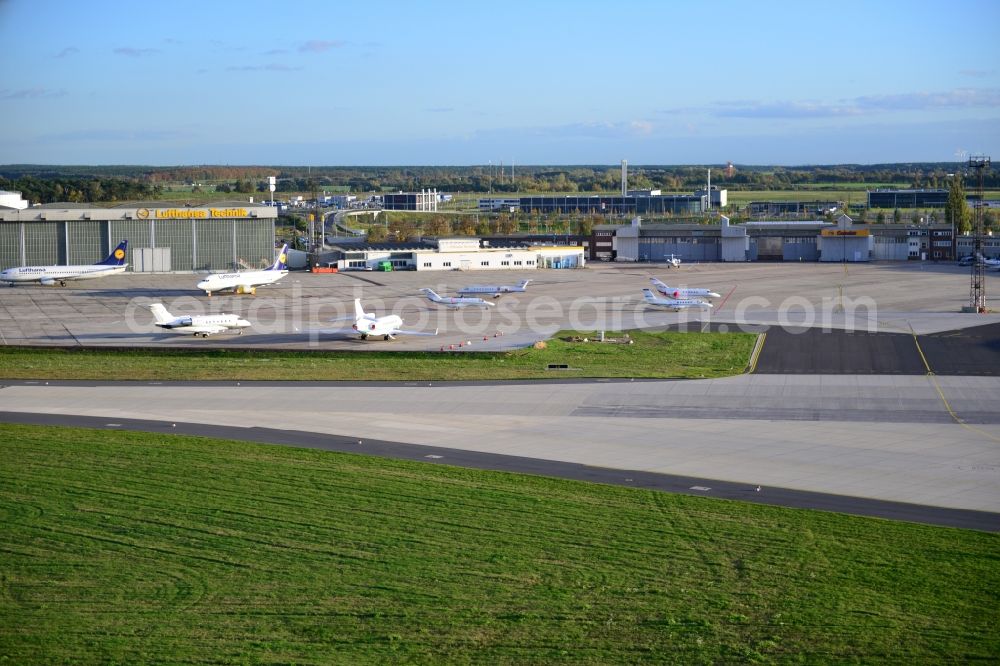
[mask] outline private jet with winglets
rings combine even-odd
[[[175,333],[188,334],[205,338],[210,335],[236,330],[240,335],[244,334],[242,329],[252,326],[250,322],[232,314],[221,314],[174,316],[160,302],[148,306],[153,313],[155,326]]]
[[[419,290],[424,293],[428,299],[435,303],[451,308],[460,308],[473,306],[484,307],[494,307],[495,304],[478,297],[443,297],[439,295],[430,288],[423,288]]]
[[[287,243],[279,251],[273,264],[266,269],[257,271],[243,271],[231,273],[222,273],[210,275],[203,280],[197,283],[197,288],[206,292],[209,297],[213,292],[231,290],[236,294],[248,294],[255,295],[257,286],[272,284],[284,277],[288,272],[286,260]]]
[[[338,333],[352,330],[357,332],[363,341],[371,337],[382,337],[385,341],[394,340],[396,335],[406,335],[433,336],[438,334],[438,328],[431,332],[402,329],[403,321],[398,315],[393,314],[376,317],[374,313],[366,313],[359,299],[354,299],[354,306],[355,313],[353,318],[349,317],[345,320],[353,320],[353,325],[348,329],[323,330],[324,333]],[[333,321],[343,321],[346,319],[334,319]]]
[[[697,299],[685,299],[663,298],[656,297],[650,289],[643,289],[643,296],[646,303],[653,306],[659,307],[663,307],[676,312],[692,309],[709,310],[714,306],[709,302]]]
[[[995,269],[1000,270],[1000,259],[992,259],[984,257],[982,254],[978,254],[979,261],[983,263],[986,268],[991,268]]]
[[[69,265],[25,266],[10,268],[0,272],[0,281],[9,282],[12,287],[17,283],[37,282],[45,286],[65,286],[66,281],[97,278],[124,272],[127,266],[125,260],[128,241],[124,239],[104,260],[96,264],[84,265]]]
[[[655,286],[658,291],[669,298],[677,299],[706,298],[720,298],[720,294],[704,288],[693,288],[671,287],[656,278],[651,277],[650,281]]]
[[[457,292],[460,295],[485,294],[490,294],[495,298],[499,298],[502,294],[511,293],[522,293],[526,291],[526,287],[531,281],[529,278],[521,281],[518,285],[472,285],[460,288]]]

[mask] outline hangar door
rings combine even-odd
[[[815,237],[789,237],[784,239],[783,256],[783,261],[819,261],[819,254],[816,239]]]
[[[761,236],[756,239],[757,243],[757,259],[761,261],[782,261],[784,258],[784,239],[780,236],[773,237]]]

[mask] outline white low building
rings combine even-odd
[[[437,248],[414,252],[414,258],[417,270],[528,270],[537,268],[538,254],[530,249],[520,248],[482,248],[478,238],[442,238],[437,241]]]
[[[345,245],[338,249],[336,260],[327,262],[341,270],[378,270],[390,264],[393,270],[417,270],[421,271],[448,270],[533,270],[537,268],[581,268],[585,266],[584,248],[580,246],[542,245],[512,245],[507,247],[483,246],[479,238],[445,238],[414,243],[380,244],[351,246]]]
[[[22,198],[22,193],[18,191],[10,191],[0,190],[0,207],[9,208],[17,210],[23,210],[29,207],[29,202]]]

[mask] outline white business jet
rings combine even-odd
[[[6,269],[0,273],[0,281],[8,281],[12,287],[17,283],[28,282],[38,282],[43,286],[65,285],[66,281],[97,278],[124,272],[127,266],[125,261],[128,241],[124,239],[103,261],[96,264],[84,265],[23,266]]]
[[[452,308],[460,308],[472,306],[487,307],[494,307],[495,304],[488,302],[481,298],[475,297],[443,297],[439,295],[430,288],[423,288],[419,290],[425,293],[428,299],[435,303]]]
[[[1000,270],[1000,259],[990,259],[985,257],[981,254],[978,255],[979,260],[983,263],[985,267],[990,268],[994,268]]]
[[[667,308],[673,311],[678,311],[690,309],[710,309],[714,306],[709,302],[697,299],[685,299],[663,298],[656,297],[650,289],[642,289],[645,302],[650,305]]]
[[[679,298],[683,299],[696,298],[719,298],[720,294],[710,291],[712,290],[701,288],[691,288],[671,287],[656,278],[651,277],[650,280],[659,292],[668,297],[676,299]]]
[[[231,290],[236,294],[248,294],[255,295],[257,286],[271,284],[281,279],[288,273],[286,259],[287,243],[279,251],[273,264],[268,268],[263,270],[213,274],[197,283],[197,287],[211,296],[213,292]]]
[[[681,259],[677,257],[672,253],[669,258],[665,259],[665,263],[667,268],[676,268],[680,267],[681,263]]]
[[[355,314],[353,318],[354,322],[351,329],[341,329],[357,331],[361,339],[365,340],[370,337],[382,336],[384,340],[394,340],[396,335],[418,335],[431,336],[439,334],[437,328],[432,332],[406,330],[402,328],[403,322],[400,316],[393,314],[376,317],[374,313],[366,313],[359,299],[354,299],[354,306]],[[336,330],[322,332],[340,332],[341,328]],[[342,321],[345,319],[334,319],[333,321]]]
[[[156,303],[148,306],[153,313],[156,326],[176,333],[189,334],[206,338],[210,335],[235,330],[242,335],[243,329],[251,326],[250,322],[232,314],[202,315],[175,316],[168,312],[162,303]]]
[[[517,285],[473,285],[461,288],[456,292],[461,295],[478,294],[491,294],[495,298],[499,298],[502,294],[509,293],[521,293],[526,291],[526,287],[531,282],[530,278],[522,281]]]

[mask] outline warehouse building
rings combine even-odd
[[[23,208],[0,208],[0,267],[99,263],[122,240],[129,240],[129,271],[140,272],[202,271],[227,271],[243,266],[255,267],[272,263],[274,254],[277,209],[271,206],[241,202],[193,206],[171,206],[159,202],[106,208],[83,204],[59,203]]]

